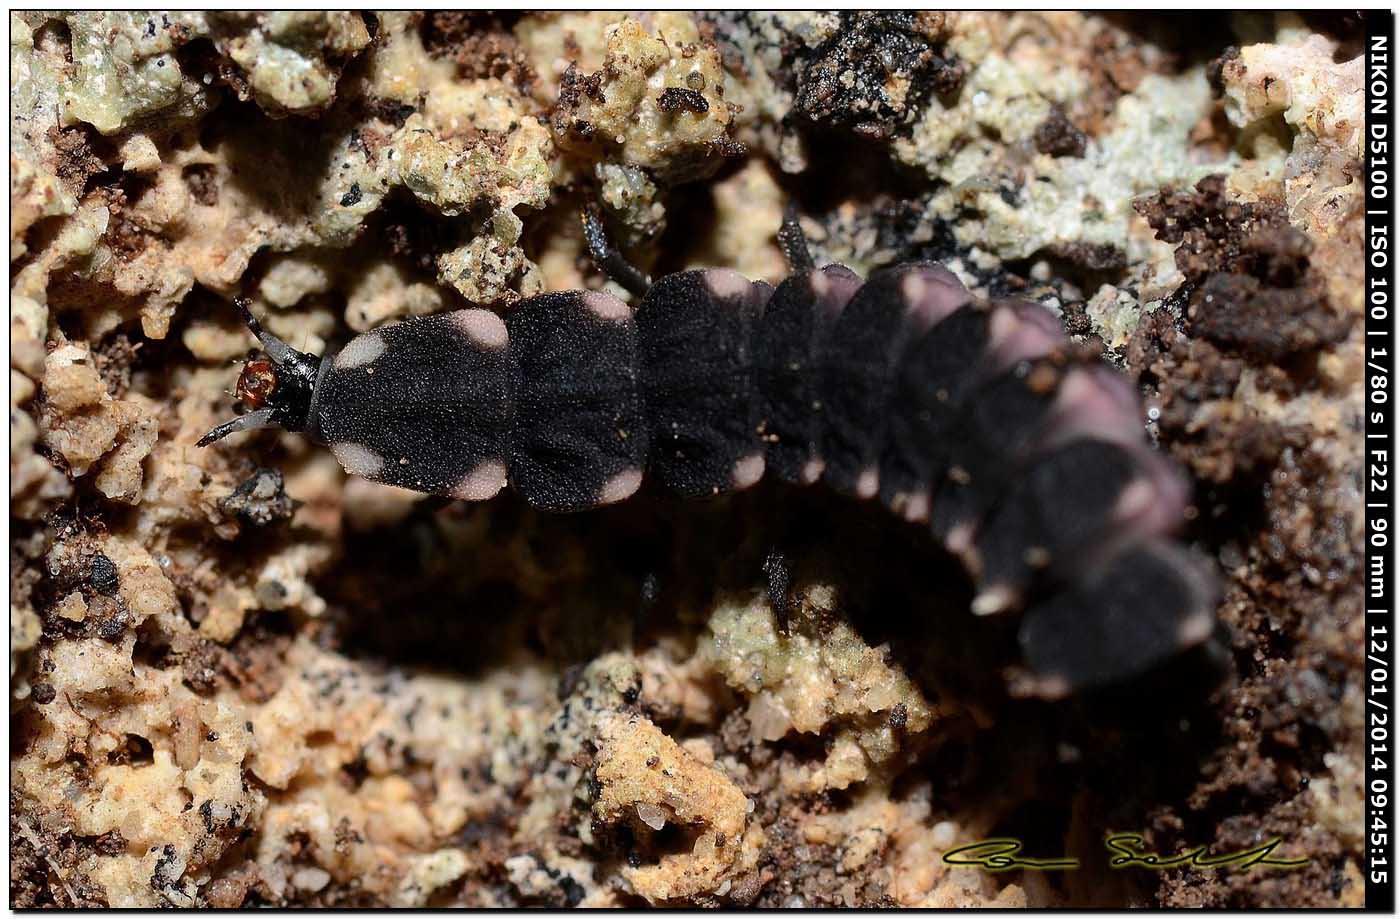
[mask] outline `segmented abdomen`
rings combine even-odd
[[[1110,681],[1206,638],[1213,627],[1211,590],[1193,562],[1164,537],[1180,520],[1187,498],[1179,475],[1145,444],[1139,401],[1121,375],[1070,347],[1056,319],[1040,305],[1021,301],[977,302],[949,270],[920,262],[879,271],[864,282],[840,265],[796,274],[775,288],[723,269],[682,272],[659,279],[634,311],[606,293],[576,291],[535,296],[514,307],[504,322],[490,311],[465,309],[362,334],[328,363],[317,391],[310,434],[330,444],[349,471],[389,484],[470,499],[491,498],[507,481],[533,505],[549,511],[577,511],[625,499],[648,477],[685,496],[711,496],[749,487],[767,471],[796,484],[826,483],[841,493],[880,500],[901,517],[922,524],[963,561],[979,587],[974,611],[985,615],[1030,605],[1020,634],[1042,695]]]

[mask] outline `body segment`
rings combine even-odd
[[[308,436],[329,446],[350,472],[375,481],[424,492],[476,500],[494,496],[505,483],[507,452],[512,423],[511,356],[506,327],[495,314],[482,309],[445,313],[368,332],[351,341],[339,354],[323,365],[314,391]]]
[[[631,309],[609,294],[589,291],[540,295],[510,314],[506,321],[512,352],[511,389],[514,412],[508,455],[509,483],[534,506],[556,512],[577,511],[626,499],[640,486],[649,450],[649,433],[638,384],[638,333]]]

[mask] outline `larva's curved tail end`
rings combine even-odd
[[[1115,556],[1082,583],[1028,610],[1020,627],[1019,642],[1030,673],[1013,685],[1014,694],[1053,699],[1129,681],[1217,638],[1215,612],[1221,592],[1217,581],[1202,561],[1180,546],[1154,539]]]

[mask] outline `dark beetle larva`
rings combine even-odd
[[[775,288],[725,269],[684,271],[649,283],[608,248],[596,222],[584,221],[595,261],[641,298],[635,311],[607,292],[577,291],[536,295],[515,305],[504,320],[486,309],[468,309],[409,320],[362,334],[326,358],[295,351],[265,331],[240,302],[246,320],[268,355],[246,364],[237,391],[249,412],[214,429],[199,442],[205,446],[235,431],[277,426],[328,445],[348,472],[380,483],[467,500],[485,500],[509,484],[537,509],[576,512],[628,498],[647,476],[683,496],[713,496],[753,486],[766,471],[794,484],[825,483],[845,495],[879,501],[908,521],[923,524],[962,561],[978,587],[973,610],[982,615],[1023,612],[1019,636],[1032,690],[1049,698],[1131,677],[1210,637],[1214,626],[1214,582],[1169,536],[1186,507],[1186,483],[1144,440],[1139,401],[1120,374],[1072,346],[1048,310],[1017,300],[977,301],[948,269],[933,263],[902,264],[862,279],[841,265],[814,268],[792,220],[780,235],[795,272]]]

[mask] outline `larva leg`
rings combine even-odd
[[[776,548],[772,548],[766,556],[763,567],[768,597],[778,623],[779,631],[786,636],[789,631],[789,615],[790,611],[789,592],[791,581],[791,574],[785,556]]]
[[[643,575],[639,586],[637,603],[633,611],[632,626],[634,641],[645,633],[660,603],[663,593],[663,586],[659,575],[653,571],[648,571]]]
[[[595,205],[589,203],[581,213],[584,237],[591,256],[597,268],[609,278],[639,299],[644,297],[652,285],[647,275],[628,262],[608,238],[601,215]]]
[[[785,209],[782,222],[777,234],[778,243],[783,253],[790,272],[794,274],[809,272],[815,268],[806,236],[800,225],[798,212],[795,204],[790,202]]]

